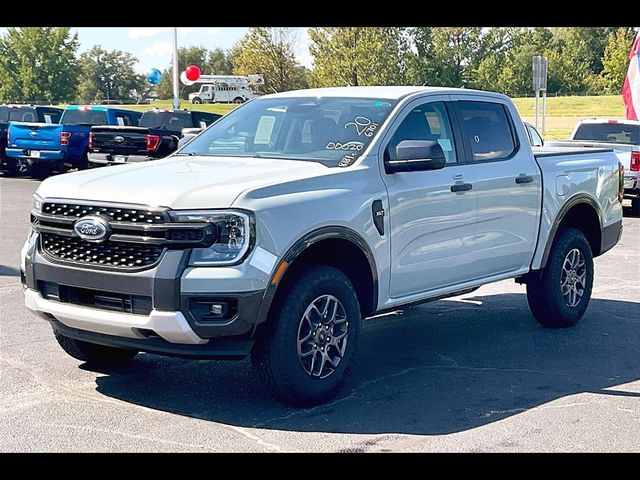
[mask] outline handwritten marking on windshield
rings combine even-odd
[[[360,136],[370,137],[374,135],[376,129],[378,128],[378,124],[371,121],[368,117],[359,116],[354,119],[354,121],[347,123],[343,126],[346,128],[350,126],[354,126],[357,134]]]
[[[328,142],[325,149],[330,150],[345,150],[358,151],[363,150],[364,144],[360,142],[353,141],[345,143],[335,142]]]

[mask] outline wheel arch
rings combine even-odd
[[[590,196],[586,194],[577,194],[569,199],[561,208],[551,228],[545,247],[541,263],[541,269],[546,266],[557,232],[562,228],[576,228],[583,232],[592,249],[593,256],[596,257],[601,254],[602,242],[602,213],[596,201]]]
[[[260,323],[268,320],[270,313],[280,300],[282,294],[301,271],[310,265],[319,264],[334,266],[342,271],[351,281],[357,293],[363,315],[372,313],[377,309],[378,297],[378,278],[374,255],[364,238],[356,232],[346,227],[338,226],[330,226],[317,229],[308,233],[297,240],[285,253],[272,274],[264,297],[259,310],[258,319]]]

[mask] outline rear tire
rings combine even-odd
[[[85,152],[80,159],[77,165],[77,170],[84,170],[89,168],[88,152]]]
[[[590,300],[593,283],[593,257],[590,245],[582,232],[573,228],[559,230],[555,239],[545,268],[534,278],[527,281],[527,298],[530,309],[537,321],[543,326],[553,328],[566,328],[574,325],[582,318]]]
[[[346,275],[336,268],[325,266],[316,266],[302,274],[292,285],[272,317],[271,328],[257,344],[252,356],[253,363],[270,393],[281,402],[294,406],[309,406],[326,402],[335,396],[344,384],[354,365],[358,348],[361,325],[361,313],[355,289]]]
[[[630,210],[631,215],[636,216],[640,216],[640,198],[633,198],[631,202],[631,212]]]
[[[30,172],[30,176],[35,179],[45,179],[51,175],[52,169],[50,165],[40,163],[36,163],[31,165]]]
[[[14,158],[8,158],[7,163],[6,176],[15,177],[15,176],[30,175],[30,169],[27,161]]]
[[[95,344],[75,339],[65,336],[54,330],[54,334],[57,341],[61,348],[70,356],[78,360],[97,365],[115,365],[127,363],[133,359],[139,352],[133,350],[123,349]]]

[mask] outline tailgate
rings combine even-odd
[[[146,153],[148,129],[143,127],[120,127],[94,126],[91,130],[93,139],[91,151],[98,152],[120,154],[132,154],[142,152]]]
[[[63,127],[58,124],[34,123],[22,123],[15,122],[10,124],[9,131],[10,147],[17,148],[41,150],[60,150],[60,133]]]

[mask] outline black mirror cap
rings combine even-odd
[[[446,161],[445,155],[440,144],[436,141],[414,140],[402,140],[396,147],[396,158],[392,160],[385,158],[384,164],[386,173],[407,172],[429,170],[434,170],[444,168]]]

